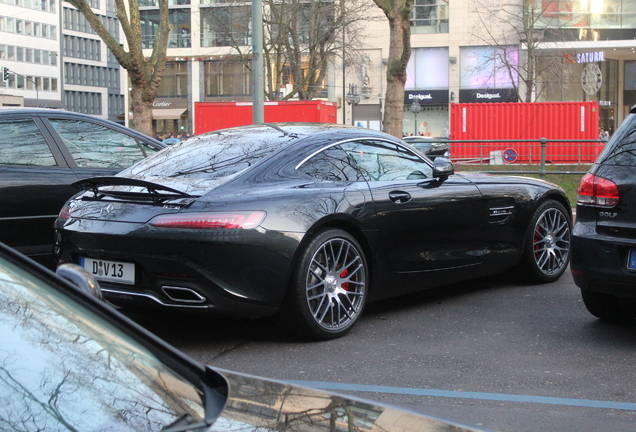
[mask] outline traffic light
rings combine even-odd
[[[8,67],[3,67],[2,69],[3,81],[7,82],[9,79],[9,71]]]

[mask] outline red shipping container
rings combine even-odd
[[[303,122],[336,123],[337,109],[337,103],[319,100],[306,100],[304,101],[272,101],[264,102],[264,119],[265,123],[284,122]],[[252,124],[252,102],[196,102],[195,107],[195,135],[225,128]]]
[[[592,163],[603,147],[598,141],[599,108],[596,101],[588,102],[503,103],[461,103],[451,104],[450,128],[452,141],[471,140],[537,140],[532,142],[451,143],[451,152],[454,162],[524,163],[539,163],[541,152],[540,138],[546,138],[548,142],[546,148],[546,161],[554,163]],[[551,140],[592,140],[588,142],[551,142]]]

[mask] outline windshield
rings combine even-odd
[[[225,178],[236,174],[252,166],[285,147],[297,137],[293,135],[284,135],[278,130],[266,127],[231,129],[204,134],[178,144],[145,160],[123,172],[123,175],[130,175],[148,177],[191,178],[214,179]]]
[[[0,408],[1,430],[40,431],[103,431],[107,430],[128,431],[158,431],[186,415],[196,422],[204,418],[204,409],[200,390],[161,363],[155,356],[136,341],[73,299],[20,268],[0,257]]]

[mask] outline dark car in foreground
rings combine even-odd
[[[114,177],[87,179],[76,184],[83,191],[67,203],[55,224],[57,260],[82,265],[100,280],[105,298],[119,306],[149,306],[255,317],[277,314],[293,329],[307,336],[326,339],[344,335],[358,319],[367,302],[495,273],[517,265],[525,281],[550,282],[560,277],[568,265],[571,212],[563,191],[551,183],[523,177],[498,177],[481,174],[455,174],[449,159],[437,158],[434,163],[402,141],[384,133],[349,126],[280,124],[242,127],[211,132],[180,143],[141,162]]]
[[[114,174],[166,146],[151,138],[113,122],[88,115],[57,110],[1,107],[0,112],[0,240],[54,269],[53,250],[53,222],[65,202],[78,191],[69,185],[79,180],[90,177]]]
[[[132,322],[109,306],[72,286],[65,280],[0,243],[0,356],[2,360],[0,371],[0,415],[3,431],[116,431],[120,432],[251,431],[322,431],[329,430],[386,431],[477,432],[470,428],[366,401],[212,368],[195,362]]]
[[[449,139],[445,137],[414,136],[413,136],[404,137],[403,140],[414,147],[426,156],[433,160],[438,157],[444,157],[450,159],[451,155]]]
[[[576,222],[573,229],[571,270],[575,283],[580,288],[584,303],[590,313],[601,319],[611,321],[633,321],[636,317],[636,106],[614,134],[589,171],[581,180],[578,196]]]

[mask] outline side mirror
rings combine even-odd
[[[81,291],[98,299],[103,300],[101,289],[98,283],[89,272],[82,267],[74,264],[62,264],[56,269],[56,274],[70,282]]]
[[[434,161],[434,165],[433,178],[445,178],[450,176],[454,174],[454,167],[452,163],[449,159],[442,157],[437,157]]]

